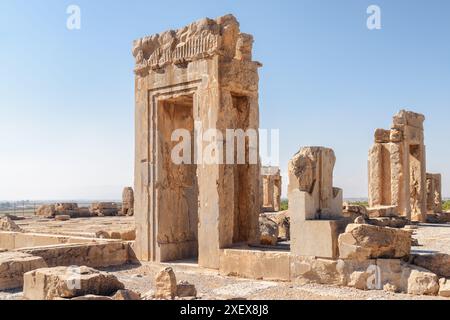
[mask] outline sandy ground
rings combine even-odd
[[[325,285],[311,284],[304,285],[292,283],[259,281],[220,276],[217,271],[200,268],[193,262],[180,262],[170,264],[174,269],[178,280],[185,280],[196,285],[199,299],[232,299],[243,298],[251,300],[257,299],[296,300],[426,300],[431,299],[435,300],[444,299],[439,297],[415,296],[404,294],[398,294],[381,291],[362,291],[351,288]],[[134,290],[143,294],[150,292],[154,289],[154,278],[158,271],[168,264],[145,263],[141,265],[129,265],[118,268],[108,268],[104,270],[114,274],[125,284],[126,288]],[[450,224],[440,225],[423,224],[419,226],[414,235],[419,241],[420,246],[412,248],[414,252],[434,252],[438,251],[450,253]],[[19,289],[15,291],[0,292],[0,300],[11,299],[22,299],[22,293]],[[110,222],[115,223],[108,219],[103,226],[108,226]],[[127,218],[119,218],[122,220]]]

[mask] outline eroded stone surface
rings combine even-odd
[[[126,187],[128,188],[124,188],[122,195],[122,214],[128,216],[133,216],[134,214],[134,192],[132,188],[130,187]]]
[[[180,281],[177,285],[177,296],[181,298],[186,297],[196,297],[197,293],[197,291],[195,285],[190,283],[186,281]]]
[[[278,229],[278,224],[264,215],[261,215],[259,219],[260,230],[261,238],[260,243],[264,245],[271,245],[273,246],[277,244],[279,232]]]
[[[440,253],[433,253],[431,254],[423,254],[415,255],[411,258],[411,262],[415,265],[429,270],[441,277],[450,278],[450,254]]]
[[[411,247],[411,233],[403,230],[379,227],[365,224],[349,224],[344,233],[339,236],[339,254],[341,259],[348,259],[363,260],[377,258],[401,258],[409,255]]]
[[[25,273],[35,269],[46,267],[48,266],[41,257],[33,256],[29,254],[18,252],[10,251],[0,253],[0,290],[8,289],[12,289],[22,287],[23,283],[23,276]]]
[[[162,270],[161,270],[159,274],[157,275],[155,280],[156,284],[156,291],[154,295],[156,299],[174,299],[177,294],[177,283],[175,274],[172,268],[168,267]]]
[[[397,215],[401,215],[413,220],[422,222],[426,221],[427,201],[425,155],[425,149],[423,123],[425,119],[424,115],[408,111],[402,110],[394,116],[392,126],[390,130],[377,129],[374,137],[375,143],[369,152],[369,207],[392,206],[398,207]]]
[[[0,231],[7,231],[20,232],[24,231],[8,216],[6,216],[1,218],[0,219]]]
[[[112,294],[121,289],[124,289],[124,285],[113,275],[83,266],[81,267],[59,267],[38,269],[24,274],[24,297],[31,300],[52,300],[56,298],[71,298],[89,295],[107,296]]]

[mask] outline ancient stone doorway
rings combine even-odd
[[[157,116],[159,154],[163,168],[160,172],[161,185],[160,196],[172,200],[160,203],[158,222],[158,229],[162,231],[158,240],[161,245],[167,247],[168,251],[176,256],[166,258],[194,258],[198,256],[198,194],[197,165],[193,162],[194,146],[193,142],[194,136],[193,95],[186,95],[159,101]],[[191,148],[188,161],[181,163],[176,163],[172,157],[172,152],[179,141],[172,141],[172,134],[177,130],[183,130],[190,133],[190,140],[188,144]]]

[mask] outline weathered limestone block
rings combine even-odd
[[[116,216],[118,213],[118,208],[116,203],[108,202],[98,202],[92,204],[90,209],[92,213],[93,213],[98,216]]]
[[[71,219],[70,215],[56,215],[55,218],[56,221],[67,221]]]
[[[105,296],[110,295],[121,289],[124,289],[124,285],[113,275],[83,266],[79,267],[63,267],[45,268],[36,270],[29,272],[24,275],[24,297],[31,300],[52,300],[56,298],[71,298],[88,295],[87,294]]]
[[[284,241],[289,240],[290,240],[290,221],[289,212],[286,210],[287,211],[283,211],[276,214],[269,215],[268,217],[272,220],[277,223],[278,227],[278,238]]]
[[[22,287],[23,283],[23,276],[25,273],[35,269],[47,267],[47,265],[41,257],[33,256],[29,254],[18,252],[11,251],[0,253],[0,290],[11,289]]]
[[[426,185],[426,166],[423,124],[425,116],[409,111],[402,110],[394,116],[393,123],[390,130],[377,129],[375,132],[374,143],[369,152],[369,207],[390,206],[398,206],[397,214],[416,221],[424,222],[426,218],[426,204],[427,200]]]
[[[370,218],[389,217],[396,217],[399,215],[397,206],[377,206],[375,207],[370,207],[367,209],[368,215]]]
[[[411,258],[411,263],[418,266],[429,270],[441,277],[450,278],[450,255],[443,253],[433,253],[431,254],[423,254],[413,255]]]
[[[335,259],[338,254],[338,245],[337,240],[339,233],[343,231],[346,223],[342,215],[343,202],[341,189],[333,188],[333,172],[335,161],[335,156],[333,150],[322,147],[304,147],[296,154],[289,163],[289,185],[288,189],[289,205],[289,210],[291,221],[291,250],[293,255],[304,256],[312,256]]]
[[[79,215],[79,211],[78,204],[76,203],[56,203],[55,206],[55,212],[54,216],[68,216],[72,218],[77,218]]]
[[[5,216],[5,217],[0,218],[0,230],[3,231],[19,232],[23,232],[23,231],[9,216]]]
[[[339,236],[339,255],[341,259],[350,259],[361,260],[377,258],[400,258],[408,256],[410,254],[411,244],[411,234],[407,231],[389,228],[385,228],[369,225],[365,225],[349,224],[344,233]]]
[[[439,281],[439,296],[450,298],[450,279],[442,278]]]
[[[141,300],[141,295],[138,293],[134,291],[130,290],[118,290],[114,295],[112,298],[114,300]]]
[[[290,253],[287,251],[274,251],[263,249],[257,249],[246,247],[241,248],[243,249],[226,249],[222,250],[220,258],[220,267],[219,271],[221,275],[228,276],[233,276],[245,278],[272,281],[289,281],[290,277]]]
[[[439,292],[439,279],[437,275],[428,271],[429,270],[418,268],[411,268],[411,271],[408,277],[407,293],[415,295],[437,295]]]
[[[64,266],[81,265],[96,268],[113,266],[117,266],[125,264],[129,261],[129,246],[127,243],[117,242],[106,242],[104,243],[65,244],[45,247],[40,247],[21,249],[22,252],[38,256],[43,258],[49,267]]]
[[[369,224],[381,227],[398,228],[404,228],[409,222],[409,220],[404,217],[381,217],[379,218],[372,218],[368,220],[368,224]]]
[[[259,219],[260,229],[261,238],[260,243],[264,245],[269,245],[274,246],[277,244],[279,232],[278,229],[278,224],[264,215],[261,215]]]
[[[56,212],[55,207],[55,205],[43,205],[39,206],[36,212],[36,215],[39,216],[49,218],[54,217]]]
[[[344,202],[343,205],[343,216],[348,218],[351,220],[353,220],[360,216],[366,219],[368,218],[368,214],[366,206],[351,204]]]
[[[122,214],[128,216],[133,216],[134,214],[134,192],[132,188],[130,187],[126,187],[128,188],[124,188],[122,195]]]
[[[312,257],[300,256],[291,256],[291,280],[302,283],[306,283],[310,282],[315,283],[326,284],[343,285],[343,280],[342,275],[339,270],[338,263],[336,260],[320,259]]]
[[[174,272],[172,268],[168,267],[160,271],[155,280],[156,282],[156,288],[155,299],[174,299],[177,294],[177,286],[176,277]]]
[[[197,295],[197,291],[195,285],[188,283],[190,282],[184,281],[180,281],[177,285],[177,296],[182,298],[185,297],[196,297]]]

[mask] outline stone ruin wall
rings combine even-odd
[[[375,133],[375,143],[369,153],[369,207],[396,206],[399,215],[404,216],[411,220],[424,222],[426,218],[427,207],[426,182],[426,163],[423,124],[426,117],[417,113],[401,110],[393,119],[393,124],[391,130],[377,129]]]
[[[260,186],[262,195],[261,194],[262,205],[261,212],[279,212],[281,208],[281,204],[282,180],[280,173],[280,169],[277,167],[261,167],[261,182]]]

